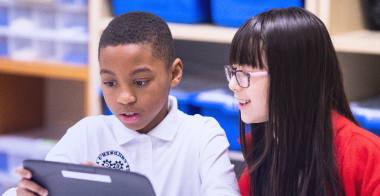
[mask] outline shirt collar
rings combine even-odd
[[[168,113],[166,117],[154,128],[150,131],[147,135],[156,137],[165,140],[170,141],[173,139],[177,132],[179,126],[179,122],[177,114],[177,107],[178,109],[176,97],[170,96],[169,95],[168,108]],[[115,137],[119,146],[126,143],[134,139],[140,135],[142,135],[140,133],[135,130],[131,130],[124,126],[124,125],[120,120],[115,117],[114,121],[114,127],[113,129]]]
[[[148,133],[148,135],[156,137],[165,140],[170,141],[173,139],[177,132],[179,125],[178,115],[177,110],[178,107],[176,98],[172,96],[169,96],[168,107],[169,111],[167,115],[160,124],[159,124]]]

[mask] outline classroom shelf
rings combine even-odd
[[[379,55],[380,53],[380,31],[373,31],[362,29],[363,30],[359,30],[351,32],[343,33],[335,35],[332,36],[333,43],[335,48],[338,52],[349,52],[354,53],[371,54],[375,54]]]
[[[73,66],[75,65],[64,64],[48,63],[34,62],[18,61],[6,59],[0,59],[0,72],[5,73],[19,75],[31,76],[42,77],[52,78],[67,79],[72,80],[87,81],[88,77],[88,68],[83,66],[79,67]]]
[[[199,41],[205,42],[224,43],[231,43],[233,37],[237,31],[237,28],[222,27],[211,24],[188,24],[168,23],[172,33],[173,38],[178,40]],[[359,30],[346,33],[337,34],[332,36],[332,40],[335,48],[337,52],[349,52],[353,53],[374,54],[380,54],[380,32],[372,31],[364,29]],[[105,28],[112,19],[112,17],[103,17],[100,27],[100,31],[104,30]]]
[[[170,29],[172,34],[173,38],[178,40],[199,41],[203,42],[226,43],[231,43],[233,37],[238,29],[236,28],[222,27],[211,24],[186,24],[172,23],[168,23]],[[112,17],[103,17],[101,20],[100,31],[103,31],[112,19]]]

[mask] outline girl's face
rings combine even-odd
[[[259,123],[263,122],[268,121],[268,103],[269,81],[269,75],[263,75],[259,76],[250,76],[250,84],[248,88],[242,88],[238,83],[234,75],[229,83],[229,88],[234,92],[234,96],[239,102],[239,107],[241,114],[242,121],[248,124],[253,123]],[[248,72],[253,72],[251,73],[257,72],[268,71],[248,66],[233,65],[233,68],[237,68],[237,70],[242,70]]]

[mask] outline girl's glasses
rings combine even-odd
[[[267,71],[257,72],[248,72],[241,70],[237,70],[237,68],[232,68],[228,65],[227,64],[224,68],[225,72],[228,82],[230,82],[233,76],[235,76],[240,87],[245,88],[249,87],[250,83],[250,77],[253,76],[260,76],[267,75],[268,73]]]

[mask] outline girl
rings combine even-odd
[[[285,8],[271,10],[255,16],[246,22],[237,32],[232,41],[230,53],[230,66],[224,66],[230,88],[239,101],[240,117],[240,140],[244,157],[248,166],[239,183],[242,195],[269,196],[285,196],[306,195],[310,196],[347,195],[380,195],[380,139],[375,135],[359,127],[351,112],[343,87],[342,78],[337,57],[327,30],[324,25],[316,16],[301,8]]]

